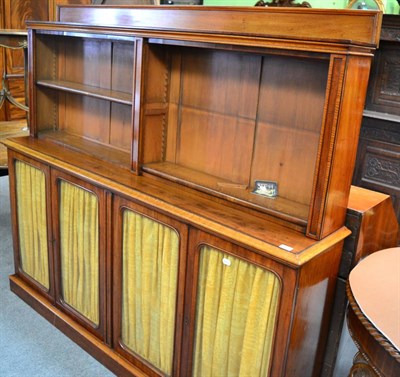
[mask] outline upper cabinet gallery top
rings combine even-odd
[[[331,42],[339,44],[376,47],[379,41],[382,13],[374,11],[335,10],[300,8],[221,7],[178,6],[166,7],[141,6],[135,7],[95,6],[82,8],[81,6],[60,6],[59,11],[59,21],[104,27],[117,27],[121,29],[133,29],[137,32],[147,36],[156,36],[162,34],[163,38],[167,36],[176,39],[222,42],[256,45],[283,39],[311,44],[313,42]]]

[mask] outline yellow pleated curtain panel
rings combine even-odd
[[[276,275],[267,270],[208,246],[203,246],[201,250],[200,265],[197,299],[194,359],[194,366],[193,375],[197,377],[206,377],[236,376],[249,377],[266,376],[269,370],[280,290],[280,283]]]
[[[175,230],[165,225],[131,210],[125,209],[123,213],[122,288],[122,341],[128,348],[154,365],[166,374],[171,376],[174,350],[174,341],[179,253],[179,236]]]
[[[80,187],[65,181],[60,180],[60,247],[62,295],[66,303],[84,316],[95,325],[99,325],[99,233],[98,224],[99,220],[98,199],[96,195]]]
[[[20,263],[24,272],[47,289],[49,289],[49,273],[48,258],[46,202],[45,174],[39,169],[21,161],[15,161],[16,186],[18,226],[19,232]]]

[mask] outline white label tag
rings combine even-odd
[[[293,249],[293,248],[284,244],[280,244],[282,245],[279,245],[279,249],[280,248],[287,251],[292,251]]]
[[[223,264],[227,266],[231,266],[231,261],[227,258],[223,258],[222,261]]]

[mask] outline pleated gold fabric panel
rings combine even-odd
[[[96,195],[80,187],[61,180],[60,185],[60,249],[62,293],[64,301],[96,325],[99,325],[99,254],[98,199]]]
[[[229,376],[266,376],[269,369],[280,287],[279,279],[271,272],[208,246],[203,246],[201,252],[196,319],[194,362],[193,375],[199,377],[206,376],[210,377]]]
[[[179,237],[175,230],[154,220],[129,210],[125,210],[123,216],[123,249],[122,261],[123,265],[122,290],[122,342],[135,353],[140,355],[168,375],[172,374],[172,368],[175,321],[179,251]]]
[[[49,289],[49,275],[48,256],[46,202],[46,197],[45,174],[39,169],[20,161],[15,161],[16,182],[17,204],[17,212],[19,228],[19,240],[20,254],[22,270],[28,275],[47,289]]]

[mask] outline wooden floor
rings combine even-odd
[[[1,140],[6,138],[13,137],[28,135],[29,133],[26,120],[19,120],[15,121],[10,121],[0,122],[0,169],[7,169],[7,152],[5,146],[1,144]]]

